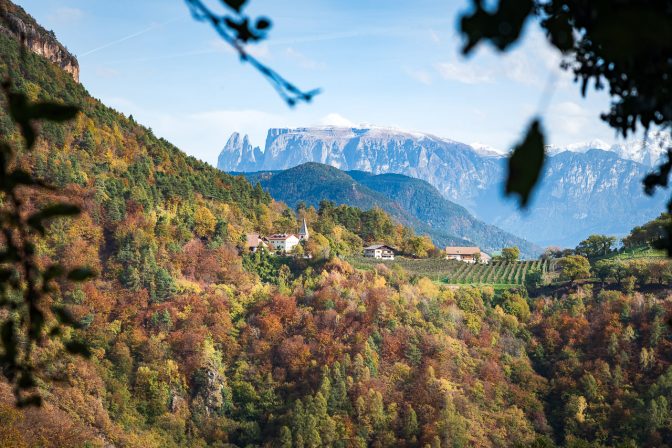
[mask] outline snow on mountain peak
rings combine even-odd
[[[500,157],[505,155],[505,151],[502,150],[493,146],[478,142],[469,144],[473,148],[475,152],[482,156],[491,157]]]
[[[592,149],[599,149],[607,151],[611,150],[612,147],[613,146],[602,140],[598,139],[594,139],[586,142],[581,142],[565,145],[548,145],[546,148],[547,153],[550,155],[555,155],[567,151],[571,152],[584,153]]]
[[[669,133],[659,131],[650,133],[646,139],[642,138],[634,138],[611,145],[599,139],[595,139],[590,141],[566,145],[550,145],[546,147],[547,153],[552,156],[566,151],[584,153],[591,149],[599,149],[615,153],[620,158],[634,161],[649,167],[655,166],[672,145],[672,138]]]

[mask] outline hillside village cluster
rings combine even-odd
[[[310,235],[306,221],[304,217],[301,228],[296,234],[292,233],[282,233],[263,236],[257,233],[252,233],[246,234],[246,249],[250,252],[255,252],[261,248],[271,253],[286,254],[291,254],[294,250],[301,242],[309,240]],[[486,253],[481,251],[479,247],[449,247],[445,247],[445,258],[470,263],[480,263],[487,264],[491,261],[491,257]],[[398,250],[391,246],[383,244],[373,244],[363,249],[362,255],[367,258],[371,258],[383,260],[394,260]]]

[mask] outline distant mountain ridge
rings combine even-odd
[[[620,157],[615,151],[576,146],[569,151],[551,148],[545,168],[546,178],[538,190],[528,212],[519,211],[514,202],[503,197],[501,192],[506,160],[482,145],[477,150],[466,144],[426,134],[376,127],[360,128],[317,127],[290,129],[269,129],[264,151],[251,145],[249,141],[237,134],[233,135],[222,152],[218,167],[225,171],[263,171],[284,170],[308,162],[324,163],[346,171],[356,170],[375,174],[396,173],[424,180],[436,188],[444,198],[465,207],[479,219],[541,245],[573,246],[592,232],[625,235],[633,227],[654,218],[664,209],[665,199],[661,193],[652,199],[644,195],[641,181],[650,169],[647,165]],[[602,146],[594,142],[586,146]]]
[[[320,127],[319,128],[269,129],[263,157],[257,158],[254,169],[244,168],[247,164],[218,164],[223,171],[247,171],[284,170],[310,161],[330,165],[345,171],[356,170],[371,172],[375,174],[398,173],[425,180],[436,187],[447,198],[466,206],[473,205],[472,198],[478,190],[487,188],[490,178],[499,172],[500,158],[482,156],[465,144],[430,135],[376,127],[361,129],[354,128]],[[220,160],[250,159],[245,155],[251,153],[249,148],[232,142],[241,140],[238,134],[233,134],[220,156]]]
[[[648,167],[653,167],[662,162],[668,149],[672,147],[672,136],[668,133],[660,131],[658,132],[651,132],[646,138],[634,139],[624,142],[620,142],[612,145],[598,139],[584,142],[561,146],[553,145],[547,147],[547,152],[551,155],[556,155],[566,151],[573,152],[584,153],[592,149],[600,149],[605,151],[612,152],[620,158],[640,163]]]
[[[366,210],[377,206],[383,209],[402,224],[412,227],[419,234],[428,234],[437,245],[478,245],[488,253],[509,246],[518,245],[526,257],[534,257],[540,253],[541,248],[498,228],[479,221],[464,208],[447,200],[433,187],[425,181],[398,174],[388,174],[374,175],[361,171],[344,172],[328,165],[310,162],[282,171],[266,171],[244,174],[251,183],[259,182],[274,198],[294,207],[301,202],[317,207],[323,199],[360,208]]]

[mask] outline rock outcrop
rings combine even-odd
[[[19,6],[7,0],[0,0],[0,33],[7,35],[20,41],[26,47],[35,53],[48,59],[68,73],[78,82],[80,73],[79,64],[75,56],[70,53],[56,38],[54,34],[40,26],[36,21]]]

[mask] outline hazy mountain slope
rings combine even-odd
[[[645,196],[641,187],[641,180],[649,169],[646,165],[618,157],[627,150],[592,151],[590,146],[608,146],[600,141],[570,147],[571,151],[564,151],[560,148],[550,148],[553,156],[548,158],[546,168],[548,176],[537,193],[529,211],[520,211],[514,202],[503,197],[502,190],[506,159],[461,143],[424,134],[379,128],[354,129],[348,128],[321,127],[269,130],[264,153],[255,153],[256,164],[220,163],[219,168],[226,171],[279,170],[312,161],[328,164],[344,170],[359,170],[375,174],[398,173],[427,181],[447,199],[465,207],[479,219],[542,245],[560,245],[573,246],[590,233],[627,234],[630,228],[655,217],[664,209],[665,198],[662,193],[653,198]],[[233,137],[222,153],[222,161],[239,160],[244,148]],[[647,151],[631,157],[652,160]]]
[[[252,182],[259,182],[273,197],[294,207],[301,201],[316,206],[324,199],[365,209],[369,209],[375,206],[381,207],[402,223],[411,226],[419,233],[428,233],[437,245],[460,244],[477,244],[487,251],[497,250],[507,246],[518,245],[527,256],[534,256],[539,252],[539,248],[498,228],[483,223],[474,218],[466,209],[443,198],[437,190],[426,182],[405,176],[388,174],[376,176],[360,171],[344,172],[324,164],[308,163],[283,171],[250,173],[244,175]]]
[[[509,201],[502,200],[498,185],[493,183],[489,191],[485,191],[477,198],[476,205],[480,218],[507,230],[515,229],[521,235],[534,235],[534,241],[544,245],[562,244],[573,245],[591,233],[602,233],[618,235],[626,235],[631,228],[656,216],[664,209],[665,197],[661,193],[652,199],[644,194],[641,181],[649,169],[638,163],[620,158],[612,152],[594,149],[584,153],[564,152],[550,158],[547,162],[541,184],[528,211],[518,213]]]
[[[561,146],[554,145],[547,147],[547,152],[552,155],[555,155],[566,151],[584,153],[592,149],[600,149],[614,153],[620,158],[640,163],[648,167],[653,167],[662,162],[668,149],[672,147],[672,137],[669,132],[660,131],[651,132],[644,138],[634,138],[611,145],[601,140],[597,139],[591,141]]]
[[[497,249],[515,245],[520,246],[527,254],[539,252],[539,248],[495,226],[486,224],[473,216],[467,209],[444,198],[437,189],[425,181],[398,174],[388,174],[374,175],[361,171],[349,171],[348,174],[360,183],[390,198],[413,216],[433,229],[439,229],[450,234],[464,238],[471,241],[476,241],[486,247]]]

